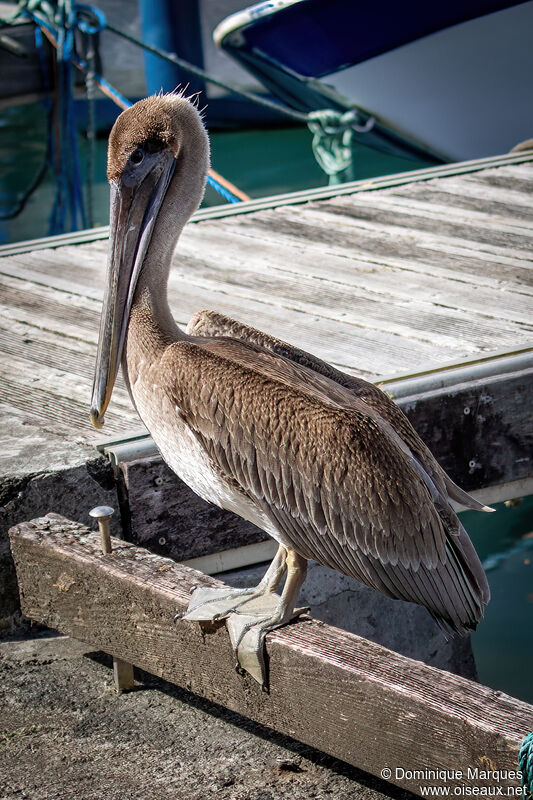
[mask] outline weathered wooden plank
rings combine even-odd
[[[378,349],[370,338],[362,342],[362,350],[357,349],[353,342],[354,333],[351,325],[329,323],[326,319],[318,328],[315,318],[286,308],[282,305],[273,306],[267,296],[258,301],[251,298],[223,292],[218,288],[196,287],[182,279],[178,281],[171,277],[170,300],[178,322],[185,324],[192,315],[202,308],[210,307],[266,330],[272,330],[274,324],[278,336],[315,351],[322,357],[348,369],[357,369],[362,375],[377,376],[375,369]],[[4,281],[9,290],[9,305],[3,308],[4,316],[17,322],[34,325],[47,330],[58,330],[63,335],[82,338],[96,344],[100,304],[93,300],[87,300],[87,309],[80,316],[80,323],[78,328],[76,310],[69,307],[69,295],[58,290],[5,276]],[[407,369],[414,365],[416,357],[410,358],[407,348],[405,354]],[[382,372],[390,372],[395,359],[389,359]],[[89,328],[89,318],[94,320]],[[355,365],[354,351],[358,357]],[[84,298],[78,297],[81,305]]]
[[[459,353],[475,352],[523,340],[523,324],[500,320],[502,309],[501,287],[494,296],[493,306],[498,308],[498,318],[486,319],[487,303],[483,308],[483,315],[420,300],[429,296],[428,287],[417,287],[418,305],[414,314],[412,302],[406,303],[406,287],[401,289],[399,296],[393,297],[390,288],[393,284],[404,284],[396,274],[391,282],[389,269],[385,287],[378,287],[374,273],[368,269],[365,276],[358,269],[358,280],[346,285],[337,269],[331,280],[330,259],[319,258],[325,277],[309,274],[309,262],[302,263],[302,276],[295,283],[293,273],[278,268],[274,257],[268,258],[268,248],[261,247],[259,257],[249,258],[245,266],[236,267],[231,248],[225,248],[223,235],[220,247],[210,247],[209,236],[204,236],[201,257],[191,256],[187,243],[179,249],[171,282],[171,301],[173,305],[182,297],[184,281],[199,287],[198,304],[206,305],[200,290],[208,288],[216,292],[232,292],[240,297],[263,301],[269,298],[273,304],[290,303],[296,310],[353,324],[364,330],[379,330],[401,335],[409,347],[409,339],[429,341],[436,346],[453,346],[447,353],[450,359]],[[53,274],[46,278],[58,289],[68,290],[72,284],[70,263],[62,264],[61,258],[48,265]],[[97,297],[101,292],[98,280],[86,270],[79,269],[76,280],[83,281],[83,289]],[[37,273],[17,264],[12,269],[20,272],[21,276],[31,280]],[[248,238],[240,248],[246,254],[248,247],[257,252],[256,244]],[[390,341],[393,356],[398,343],[394,336]],[[429,361],[428,354],[419,354],[422,361]],[[41,260],[46,251],[38,251],[37,258]],[[438,358],[448,357],[439,350]],[[268,259],[269,268],[265,269],[264,259]],[[62,265],[67,274],[61,275]],[[205,284],[206,277],[212,282]]]
[[[74,339],[61,336],[51,331],[39,330],[23,323],[12,322],[7,324],[5,320],[0,319],[0,351],[23,359],[28,364],[27,369],[31,369],[30,364],[37,363],[54,368],[60,365],[63,370],[73,375],[91,379],[94,370],[95,354],[94,346],[78,339]]]
[[[487,242],[506,242],[512,247],[524,247],[524,241],[533,237],[533,232],[527,222],[513,216],[509,217],[471,210],[467,212],[463,209],[454,208],[453,201],[443,205],[435,202],[429,203],[419,200],[409,192],[402,196],[395,195],[396,190],[392,189],[379,193],[370,193],[357,199],[357,206],[365,211],[382,213],[386,219],[394,219],[394,224],[417,230],[418,228],[425,229],[430,225],[450,231],[457,235],[482,243]]]
[[[467,282],[489,289],[507,288],[511,291],[531,293],[531,256],[529,251],[486,245],[481,248],[474,242],[441,235],[434,230],[421,235],[419,231],[368,222],[357,215],[357,207],[332,204],[327,207],[316,207],[301,216],[268,219],[267,214],[275,215],[274,210],[249,218],[244,217],[231,229],[230,234],[237,233],[268,242],[279,250],[285,264],[295,251],[310,248],[310,262],[313,253],[349,259],[356,264],[373,263],[375,267],[382,264],[390,268],[416,272],[421,275],[447,280]],[[272,238],[272,230],[276,230],[276,237]],[[220,236],[226,235],[222,228]],[[502,265],[498,272],[499,261]]]
[[[416,199],[420,199],[420,190],[423,194],[426,189],[430,191],[442,192],[446,195],[451,194],[455,197],[470,197],[484,201],[484,208],[480,209],[483,214],[485,210],[490,215],[493,209],[498,215],[498,205],[502,204],[512,208],[512,218],[520,206],[526,212],[533,213],[533,205],[529,191],[520,189],[511,181],[504,185],[495,186],[491,180],[487,181],[484,186],[474,175],[450,176],[444,180],[430,180],[423,183],[409,184],[392,188],[390,194],[397,197],[406,197],[410,196]]]
[[[256,228],[268,231],[274,247],[280,234],[289,233],[294,224],[293,238],[316,243],[322,242],[329,245],[331,252],[336,252],[336,247],[346,242],[356,249],[360,239],[364,242],[366,236],[381,242],[384,254],[395,256],[395,238],[410,246],[415,254],[420,246],[436,247],[456,246],[474,266],[477,260],[494,265],[503,257],[503,264],[523,269],[526,282],[531,279],[532,259],[527,242],[521,239],[521,247],[514,248],[507,244],[501,245],[496,241],[489,241],[482,246],[470,236],[450,235],[436,222],[423,228],[393,223],[385,219],[377,212],[367,214],[361,196],[335,198],[307,206],[304,210],[297,208],[267,210],[253,215],[240,217],[233,221],[231,226],[219,220],[212,220],[186,230],[191,236],[198,235],[198,230],[208,231],[214,230],[254,234]],[[455,268],[451,270],[446,263],[440,263],[443,276],[454,277]],[[486,285],[491,285],[497,276],[489,275]],[[522,283],[521,275],[518,285]]]
[[[180,561],[263,541],[269,537],[264,532],[245,520],[203,500],[172,472],[159,456],[120,463],[119,488],[122,520],[126,522],[124,534],[127,539],[153,551]]]
[[[282,209],[236,218],[230,225],[226,222],[214,222],[188,226],[183,235],[176,257],[178,262],[184,244],[190,243],[189,248],[192,254],[204,256],[214,248],[217,255],[225,250],[233,252],[236,267],[243,263],[237,240],[233,246],[232,231],[238,231],[243,234],[257,227],[256,236],[267,226],[267,233],[263,238],[279,251],[278,235],[292,228],[294,238],[298,239],[298,230],[305,234],[306,244],[317,238],[329,244],[328,253],[342,245],[347,233],[351,234],[347,243],[352,247],[351,256],[355,258],[361,245],[360,238],[370,234],[382,244],[382,255],[405,256],[407,265],[414,258],[441,268],[443,277],[456,277],[455,271],[465,272],[461,265],[466,259],[473,283],[493,286],[500,290],[502,278],[510,282],[516,280],[518,290],[524,281],[531,283],[533,263],[529,249],[523,249],[515,253],[507,247],[498,247],[493,244],[481,248],[473,241],[439,235],[435,225],[429,233],[378,224],[369,225],[356,218],[358,198],[343,198],[326,203],[318,204],[301,209]],[[105,258],[103,252],[95,252],[95,245],[104,246],[103,242],[77,247],[65,247],[58,250],[42,251],[0,260],[0,272],[6,263],[24,270],[31,265],[48,273],[50,280],[54,280],[60,270],[71,286],[78,285],[88,267],[73,270],[72,265],[77,249],[82,254],[92,253],[91,269],[103,274]],[[81,281],[88,289],[94,286],[94,275],[88,274],[88,280]],[[220,231],[220,239],[214,242],[210,241],[210,231]],[[353,215],[343,222],[339,217],[339,209]],[[291,221],[291,227],[284,224],[288,214]],[[428,262],[429,257],[437,258],[436,263]],[[526,269],[524,275],[516,271]],[[486,279],[493,274],[492,281]]]
[[[236,272],[234,267],[230,270],[229,266],[234,260],[231,251],[225,254],[221,267],[226,263],[230,275],[235,275],[235,281],[229,284],[225,279],[221,269],[210,271],[211,281],[200,280],[205,271],[201,260],[196,263],[186,260],[187,269],[183,269],[184,258],[181,252],[176,257],[176,264],[169,283],[171,304],[175,310],[178,320],[183,322],[194,313],[208,304],[207,300],[211,297],[215,308],[220,309],[228,304],[228,296],[237,313],[242,310],[249,314],[250,303],[258,303],[264,308],[265,304],[273,306],[272,312],[265,321],[271,325],[287,314],[286,306],[291,306],[296,311],[316,317],[317,308],[292,302],[293,298],[298,296],[294,286],[294,279],[290,277],[284,284],[281,280],[273,283],[271,287],[277,291],[267,291],[265,286],[261,286],[255,291],[248,291],[246,276],[242,269]],[[364,338],[358,330],[349,329],[350,319],[341,320],[337,315],[329,318],[338,319],[349,333],[353,349],[367,349],[377,350],[386,346],[389,352],[390,362],[412,355],[426,361],[437,356],[437,345],[417,347],[416,341],[411,345],[386,332],[383,337]],[[51,279],[58,288],[62,279],[57,276],[58,266],[54,265],[54,275]],[[216,251],[210,254],[210,260],[216,261]],[[368,359],[375,363],[376,351]],[[368,365],[360,365],[365,372],[369,372]],[[457,351],[451,350],[449,354],[451,359]],[[384,365],[384,371],[390,371],[389,365]],[[37,290],[38,296],[43,293]],[[374,325],[375,331],[380,329]]]
[[[102,296],[102,283],[104,279],[104,271],[99,263],[95,253],[90,253],[91,259],[84,258],[85,264],[80,265],[74,275],[70,260],[60,257],[64,248],[56,250],[41,250],[21,256],[14,256],[0,260],[0,274],[14,278],[18,278],[39,285],[100,301]],[[53,260],[42,257],[50,253],[57,255]],[[88,247],[84,244],[80,249]]]
[[[44,431],[63,435],[71,440],[80,439],[85,442],[95,441],[100,437],[97,431],[89,427],[88,413],[90,393],[87,394],[87,402],[80,402],[69,397],[67,390],[63,396],[35,387],[25,386],[8,374],[4,374],[0,382],[0,402],[5,405],[5,413],[12,413],[15,409],[30,422],[34,422]],[[139,423],[134,411],[124,408],[119,411],[110,409],[106,417],[106,429],[110,434],[128,431],[133,426]]]
[[[527,477],[533,473],[533,424],[531,413],[533,402],[533,369],[526,369],[509,375],[504,374],[447,387],[415,396],[398,398],[398,404],[406,414],[421,437],[430,448],[442,466],[463,489],[470,491]]]
[[[420,201],[441,206],[452,204],[454,209],[464,209],[468,212],[472,211],[489,216],[497,225],[499,219],[533,221],[533,207],[530,197],[526,194],[515,190],[498,188],[469,181],[465,178],[455,181],[451,179],[440,182],[429,181],[423,184],[417,184],[416,188],[406,187],[400,187],[394,191],[394,197],[413,197]]]
[[[221,289],[240,299],[246,306],[254,302],[261,303],[262,284],[274,308],[267,321],[270,331],[275,331],[279,323],[288,312],[296,322],[301,319],[303,328],[306,323],[325,332],[329,329],[333,335],[335,329],[349,337],[349,344],[353,368],[361,367],[367,373],[378,364],[384,367],[384,372],[390,372],[399,363],[406,363],[413,360],[417,363],[437,363],[446,352],[449,360],[465,351],[474,352],[478,349],[469,344],[465,347],[459,340],[436,333],[434,340],[430,335],[422,336],[412,335],[407,339],[405,328],[392,321],[389,327],[361,313],[359,317],[351,309],[350,294],[338,295],[344,304],[339,308],[335,305],[334,298],[327,298],[328,286],[316,288],[315,302],[300,299],[311,294],[311,289],[303,280],[299,294],[294,274],[281,277],[275,276],[276,283],[271,285],[267,276],[264,281],[259,275],[253,276],[251,272],[235,285],[226,282],[214,272],[209,279],[195,276],[194,282],[198,287],[198,293],[210,292],[214,295]],[[180,285],[180,274],[176,273],[169,283],[175,289]],[[288,287],[286,293],[280,285]],[[201,269],[205,276],[209,271]]]
[[[381,242],[389,255],[394,256],[394,239],[399,236],[416,251],[419,245],[439,246],[446,245],[462,247],[467,261],[480,259],[485,262],[497,262],[500,256],[504,256],[504,263],[522,268],[517,286],[531,281],[531,256],[527,240],[520,235],[515,247],[509,240],[499,241],[497,236],[491,236],[489,227],[485,241],[481,242],[468,229],[461,231],[446,228],[446,216],[426,219],[419,208],[420,225],[409,219],[403,220],[398,213],[385,214],[383,209],[377,207],[377,200],[370,207],[362,203],[359,197],[347,198],[334,198],[327,203],[318,204],[300,217],[300,222],[313,225],[316,230],[315,239],[328,241],[327,230],[339,232],[341,245],[346,236],[353,245],[365,234]],[[444,261],[440,266],[443,276],[454,277],[455,263],[452,271]],[[492,274],[486,277],[486,285],[492,285],[498,276]],[[289,210],[286,220],[291,219]]]
[[[468,178],[480,186],[488,186],[496,188],[511,189],[530,196],[533,191],[533,179],[519,169],[509,168],[492,170],[487,173],[483,172],[471,173]]]
[[[36,361],[31,363],[23,357],[11,355],[5,355],[0,352],[0,374],[15,378],[17,383],[23,390],[30,391],[38,389],[48,394],[53,398],[60,398],[64,396],[64,388],[67,383],[69,387],[69,399],[78,404],[85,407],[86,419],[89,420],[87,411],[92,385],[92,375],[80,376],[68,373],[63,364],[59,361],[54,368]],[[121,380],[120,389],[114,402],[116,410],[127,411],[131,409],[131,402]]]
[[[512,164],[510,163],[486,170],[472,172],[469,177],[484,182],[489,182],[496,186],[500,185],[513,187],[522,184],[521,190],[527,192],[533,186],[533,170],[530,169],[532,159],[530,158],[521,164]]]
[[[376,292],[376,278],[371,273],[368,280],[358,271],[353,277],[347,269],[348,280],[341,280],[338,272],[331,274],[327,267],[327,259],[320,259],[320,275],[315,275],[315,261],[305,264],[295,280],[295,260],[286,269],[266,260],[263,252],[260,259],[251,260],[237,271],[230,266],[230,257],[215,259],[182,257],[176,265],[170,287],[177,288],[185,279],[202,288],[232,292],[240,296],[258,300],[267,295],[274,304],[288,304],[297,311],[354,325],[354,346],[358,346],[359,339],[368,337],[368,330],[377,332],[373,340],[378,347],[389,347],[391,357],[402,356],[401,350],[417,348],[421,360],[429,360],[438,348],[440,361],[447,350],[451,359],[454,354],[515,344],[524,336],[533,340],[533,323],[511,321],[472,310],[465,310],[430,302],[430,295],[419,291],[406,302],[407,288],[401,288],[402,297],[393,297],[387,292],[393,282],[402,285],[401,276],[387,271],[387,280],[383,279],[384,291]],[[501,291],[493,299],[493,307],[503,306]]]
[[[215,580],[119,540],[113,540],[114,552],[106,556],[101,553],[97,535],[56,515],[17,526],[10,531],[24,614],[40,621],[274,729],[279,730],[376,775],[389,768],[391,781],[419,794],[425,786],[445,783],[453,792],[453,787],[493,786],[518,787],[517,778],[495,774],[506,769],[516,774],[518,745],[533,723],[532,706],[467,680],[401,656],[367,640],[314,621],[302,621],[268,635],[270,691],[267,695],[249,677],[236,675],[226,629],[222,625],[203,634],[195,623],[173,623],[174,613],[185,609],[193,584],[217,585]],[[427,775],[426,770],[452,770],[446,782]],[[406,770],[422,770],[422,777],[412,780]],[[488,780],[468,770],[489,770]]]
[[[55,330],[66,336],[96,343],[98,334],[98,323],[101,307],[100,303],[89,298],[72,295],[43,286],[3,275],[0,283],[1,313],[6,319],[24,323],[47,330]]]
[[[204,239],[219,255],[218,263],[225,266],[231,255],[224,252],[224,242],[233,242],[233,250],[239,253],[239,260],[232,265],[236,281],[243,267],[261,272],[281,266],[285,271],[300,275],[314,275],[327,280],[332,278],[347,287],[347,292],[372,291],[385,303],[407,301],[433,302],[467,313],[475,313],[527,324],[531,324],[531,314],[527,304],[532,302],[533,289],[523,282],[519,285],[492,278],[483,278],[483,272],[476,278],[471,272],[467,280],[464,273],[458,274],[446,269],[435,268],[431,262],[425,263],[393,256],[394,243],[387,244],[387,253],[382,253],[383,236],[374,237],[362,245],[351,229],[347,233],[330,226],[323,225],[323,242],[314,242],[306,236],[307,230],[313,228],[310,218],[307,222],[283,220],[278,227],[274,245],[270,240],[268,224],[258,236],[256,226],[247,236],[232,230],[228,236],[225,231],[210,232],[204,229]],[[182,256],[197,260],[197,253],[188,249],[185,241],[181,249]],[[373,242],[377,242],[376,253],[371,249]],[[528,270],[527,281],[531,280],[533,272]],[[208,259],[202,255],[201,259],[213,262],[213,255]]]
[[[527,161],[520,165],[520,175],[533,181],[533,160],[530,155]],[[517,165],[506,165],[506,171],[507,169],[510,175],[514,171],[515,173],[517,169]]]
[[[312,349],[323,357],[349,370],[353,369],[354,353],[351,326],[327,324],[318,328],[315,319],[280,307],[269,312],[269,303],[256,302],[248,298],[241,298],[206,289],[192,288],[182,283],[174,290],[172,299],[179,298],[179,303],[172,302],[177,321],[184,325],[193,314],[202,308],[210,307],[267,330],[271,330],[274,324],[280,337]],[[61,293],[37,286],[22,297],[22,302],[18,304],[18,293],[10,298],[12,305],[0,307],[0,312],[4,318],[17,324],[31,325],[36,329],[53,330],[67,337],[80,338],[96,345],[100,304],[94,314],[94,321],[91,326],[77,325],[76,311],[68,309],[68,302],[57,297]],[[375,376],[375,348],[370,340],[367,344],[372,353],[360,360],[366,362],[357,370],[361,375]]]
[[[480,347],[488,348],[517,341],[523,332],[520,325],[493,319],[489,322],[478,315],[473,319],[462,311],[420,301],[416,316],[412,311],[412,305],[383,294],[378,294],[357,284],[349,287],[341,282],[304,273],[296,284],[293,274],[273,264],[266,270],[253,263],[238,272],[206,253],[200,257],[185,255],[180,247],[171,283],[172,302],[174,306],[184,280],[198,285],[198,277],[203,281],[199,288],[208,285],[210,289],[224,291],[227,284],[221,284],[220,277],[223,269],[225,279],[234,278],[234,284],[228,287],[242,296],[263,300],[269,295],[275,303],[290,301],[292,307],[300,311],[354,324],[363,329],[384,330],[405,337],[427,341],[429,336],[433,344],[456,345],[449,357],[466,350],[464,343],[475,341],[474,352]],[[0,270],[30,281],[48,281],[51,287],[65,291],[71,290],[70,266],[67,275],[61,275],[61,264],[55,263],[44,274],[16,263],[10,267],[0,262]],[[80,269],[77,274],[77,288],[96,298],[101,295],[101,289],[88,269],[83,276]],[[229,253],[226,260],[232,261]],[[47,251],[39,251],[39,256]]]
[[[330,259],[314,259],[313,271],[320,271],[320,276],[308,276],[309,265],[304,258],[291,258],[291,270],[297,266],[301,273],[297,282],[293,272],[276,270],[273,265],[267,270],[264,263],[250,259],[250,266],[255,266],[255,272],[231,269],[231,255],[211,269],[180,252],[171,281],[171,301],[179,321],[183,322],[200,307],[215,307],[269,330],[278,330],[288,322],[293,339],[325,358],[369,376],[397,371],[398,362],[407,369],[460,357],[483,350],[527,342],[531,337],[531,326],[525,323],[507,324],[505,318],[513,315],[505,310],[505,296],[500,289],[493,295],[492,306],[503,320],[490,321],[481,315],[452,308],[453,298],[436,295],[438,303],[414,305],[414,292],[419,291],[417,275],[401,278],[387,270],[381,276],[375,275],[375,266],[367,266],[368,275],[352,268],[344,259],[340,259],[344,274],[335,263],[336,281],[330,281]],[[55,317],[31,314],[24,316],[25,321],[43,328],[58,327],[62,333],[81,334],[71,326],[66,330],[55,292],[49,298],[49,290],[37,287],[35,296],[28,304],[42,305],[42,296],[55,311]],[[315,320],[325,318],[342,323],[329,331],[334,338],[321,336]],[[220,285],[220,270],[225,266],[229,274],[235,274],[235,285]],[[270,294],[262,291],[262,276],[272,274],[274,282]],[[393,283],[401,288],[392,308],[388,290]],[[477,304],[487,313],[487,298],[476,289]],[[277,305],[270,314],[262,298],[274,300]],[[384,339],[368,333],[382,329],[390,331]],[[464,285],[457,281],[456,296],[464,296]],[[382,280],[381,294],[366,287],[377,288],[378,278]],[[198,280],[198,273],[210,276],[211,281]],[[301,300],[300,296],[317,300],[316,304]],[[296,314],[279,306],[291,305]],[[417,338],[426,344],[421,348],[416,346]],[[255,281],[254,293],[247,287]],[[15,309],[18,316],[25,315],[21,309]],[[249,238],[249,246],[258,249]],[[307,291],[301,293],[302,281]],[[67,315],[72,312],[67,302]],[[522,316],[528,317],[527,307]],[[344,347],[349,347],[348,352],[342,353]]]
[[[360,239],[365,243],[365,236],[370,237],[381,243],[386,252],[393,256],[394,237],[407,238],[415,252],[419,244],[440,244],[461,246],[467,251],[466,255],[475,262],[476,258],[491,262],[487,255],[494,256],[493,263],[500,254],[504,257],[504,264],[508,263],[509,256],[520,262],[523,268],[527,270],[524,274],[526,280],[530,279],[531,256],[525,242],[520,237],[520,246],[514,247],[508,242],[499,242],[496,237],[490,238],[480,248],[480,243],[471,237],[450,230],[433,219],[423,226],[405,225],[398,216],[382,214],[379,210],[362,206],[358,197],[348,198],[341,197],[312,206],[310,215],[302,214],[296,223],[294,234],[298,234],[300,226],[312,221],[316,213],[316,224],[319,224],[319,214],[336,214],[338,222],[334,223],[331,216],[322,222],[323,229],[308,233],[310,238],[325,240],[327,231],[339,231],[342,240],[342,234],[351,233],[352,244]],[[280,216],[278,209],[239,220],[242,225],[248,220],[250,226],[264,225],[267,214]],[[279,224],[282,230],[285,222],[294,219],[294,210],[289,209]],[[445,262],[440,264],[443,275],[454,276]]]

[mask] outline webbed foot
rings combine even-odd
[[[294,609],[298,593],[306,574],[306,561],[299,555],[280,546],[277,554],[260,584],[255,588],[238,589],[227,587],[199,587],[194,590],[187,610],[177,615],[175,619],[204,622],[214,622],[225,619],[236,658],[238,668],[245,670],[265,688],[266,674],[264,654],[264,639],[268,632],[285,624],[309,609]],[[286,568],[287,577],[281,596],[273,591],[280,581]]]

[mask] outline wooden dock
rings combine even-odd
[[[421,171],[199,211],[180,239],[170,280],[170,299],[176,318],[183,325],[200,308],[215,309],[268,331],[313,353],[347,371],[375,380],[404,374],[419,375],[451,365],[483,362],[497,354],[523,355],[519,372],[527,366],[533,343],[533,263],[533,151]],[[104,279],[107,228],[0,247],[2,411],[9,424],[0,432],[4,476],[44,470],[52,458],[59,467],[84,462],[100,435],[88,424],[88,408]],[[106,418],[105,435],[119,438],[140,426],[123,386],[118,387]],[[531,474],[530,462],[512,473],[511,481]],[[521,445],[531,444],[530,431]],[[386,385],[393,394],[395,381]]]
[[[287,340],[350,372],[383,381],[443,464],[466,489],[506,486],[501,497],[531,492],[533,432],[531,422],[533,343],[533,261],[533,155],[532,151],[198,211],[179,242],[170,281],[170,301],[177,319],[182,325],[200,308],[213,308]],[[0,402],[5,422],[0,433],[2,459],[1,478],[8,501],[30,476],[79,469],[96,457],[95,445],[102,437],[89,424],[88,411],[106,262],[107,228],[0,247],[0,350]],[[122,443],[140,424],[120,381],[106,418],[105,435],[116,441],[106,449],[126,464],[120,476],[128,499],[125,520],[161,520],[162,509],[184,502],[174,476],[162,469],[158,494],[151,491],[155,462],[130,463],[155,452],[145,440],[140,451]],[[191,557],[206,554],[206,536],[195,537],[195,552],[185,547],[191,519],[185,519],[168,555]],[[5,525],[50,510],[29,491],[30,501],[9,506]],[[68,493],[57,489],[57,510],[72,516],[76,509],[68,505],[82,479],[71,477]],[[88,506],[105,485],[114,505],[112,479],[100,477],[83,491]],[[235,547],[258,540],[240,520],[233,533]],[[219,540],[211,543],[215,551],[228,547],[224,524],[217,519]],[[151,525],[153,544],[159,540],[158,525]]]
[[[525,495],[533,490],[531,405],[533,401],[533,151],[441,167],[198,211],[179,242],[170,281],[170,299],[176,318],[183,325],[201,308],[215,309],[274,334],[350,372],[382,381],[452,476],[468,491],[490,487],[485,503]],[[0,247],[0,368],[0,402],[4,423],[0,432],[3,538],[9,525],[52,509],[84,522],[90,505],[117,504],[117,479],[123,526],[131,539],[180,560],[259,543],[264,535],[247,523],[200,501],[159,462],[149,439],[127,441],[141,426],[120,380],[106,419],[107,454],[118,464],[114,476],[94,448],[102,436],[89,425],[88,412],[106,262],[107,228]],[[7,603],[9,617],[15,602],[14,573],[0,590],[0,606]],[[261,544],[253,560],[269,557]]]

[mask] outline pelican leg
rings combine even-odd
[[[275,604],[280,597],[274,593],[282,578],[286,568],[287,549],[280,545],[275,556],[261,581],[256,587],[242,588],[229,588],[199,587],[194,590],[187,610],[180,614],[176,615],[175,620],[182,619],[194,621],[214,622],[224,618],[233,613],[240,607],[258,598],[264,598],[267,603],[272,598],[276,598]]]
[[[264,640],[267,633],[285,624],[309,610],[305,608],[295,609],[296,600],[307,573],[307,560],[289,549],[286,555],[287,576],[281,597],[272,593],[267,604],[264,597],[254,600],[242,610],[230,615],[226,622],[236,657],[238,667],[246,671],[265,688],[266,684],[266,669],[264,653]]]

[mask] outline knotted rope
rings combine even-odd
[[[369,117],[363,125],[358,123],[361,117],[359,109],[351,109],[343,113],[330,109],[314,111],[309,114],[307,124],[313,136],[312,147],[315,158],[321,167],[329,176],[330,185],[354,179],[353,172],[353,138],[355,132],[363,133],[371,130],[375,123],[374,117]]]
[[[527,792],[525,796],[526,800],[533,800],[533,732],[530,732],[523,740],[520,747],[518,758],[519,768],[522,774],[522,784],[525,788]]]

